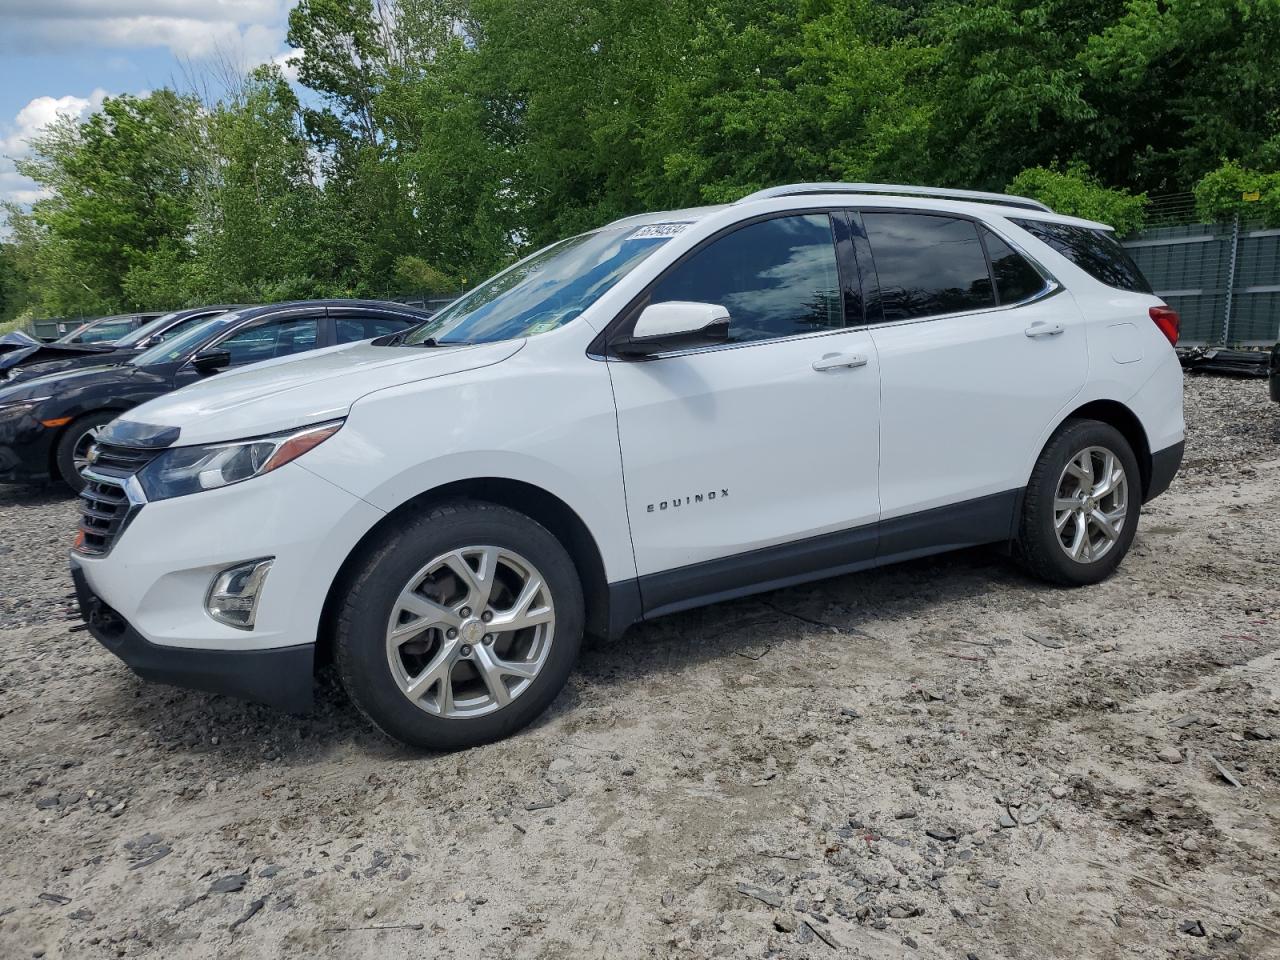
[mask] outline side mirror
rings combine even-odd
[[[192,363],[197,372],[204,374],[214,373],[231,365],[231,353],[227,350],[214,347],[202,350],[193,357]]]
[[[698,302],[671,301],[647,306],[637,319],[630,337],[614,343],[614,351],[624,357],[647,357],[673,350],[728,343],[730,314],[722,305]]]

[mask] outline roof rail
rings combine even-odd
[[[819,182],[783,185],[758,191],[740,199],[737,203],[794,195],[840,193],[880,195],[897,195],[975,201],[1023,208],[1052,213],[1052,209],[1039,201],[1025,197],[996,193],[947,188],[886,184],[864,183]]]

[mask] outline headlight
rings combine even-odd
[[[149,501],[183,496],[230,485],[270,472],[292,461],[332,436],[341,428],[343,421],[339,420],[268,436],[240,441],[202,446],[178,447],[167,450],[144,468],[137,476]]]

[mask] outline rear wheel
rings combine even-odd
[[[580,648],[584,619],[582,591],[575,567],[560,542],[536,521],[508,508],[466,500],[442,505],[386,533],[367,554],[348,591],[337,628],[335,657],[340,679],[358,708],[385,733],[415,747],[455,750],[496,740],[522,728],[544,711],[564,685]]]
[[[106,425],[116,418],[118,414],[110,411],[100,411],[79,417],[65,428],[58,441],[55,453],[55,462],[59,477],[77,494],[87,485],[80,473],[89,465],[88,457],[90,448]]]
[[[1126,439],[1117,429],[1097,421],[1079,420],[1066,423],[1043,450],[1026,491],[1018,539],[1019,555],[1030,571],[1049,582],[1073,586],[1097,583],[1114,571],[1128,551],[1134,537],[1141,507],[1141,480],[1135,455]]]

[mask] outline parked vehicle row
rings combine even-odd
[[[14,350],[0,356],[0,385],[8,385],[22,380],[83,367],[122,362],[204,320],[234,308],[227,305],[216,305],[172,312],[160,315],[108,342],[74,343],[63,340],[48,344],[33,342],[25,350]]]
[[[38,348],[31,365],[15,367],[0,388],[0,481],[26,481],[56,477],[77,491],[84,489],[83,471],[91,459],[90,446],[106,424],[138,405],[227,370],[267,360],[398,332],[425,321],[431,314],[409,307],[377,301],[332,300],[300,302],[234,309],[213,307],[171,314],[135,331],[106,352],[42,359]]]
[[[639,619],[964,546],[1007,546],[1036,577],[1068,587],[1096,583],[1116,569],[1132,543],[1143,502],[1166,490],[1183,457],[1182,373],[1175,351],[1179,317],[1157,297],[1106,225],[1059,215],[1024,197],[860,184],[807,184],[762,191],[734,204],[629,217],[531,254],[409,332],[292,357],[299,350],[337,342],[338,305],[303,322],[298,304],[252,315],[270,330],[244,328],[239,310],[162,346],[125,376],[77,371],[63,376],[120,380],[107,393],[138,401],[125,384],[159,381],[167,394],[126,412],[101,430],[91,453],[71,574],[92,634],[142,676],[303,710],[312,700],[314,663],[331,659],[351,699],[383,731],[411,745],[454,749],[499,738],[533,721],[563,687],[585,631],[615,637]],[[0,396],[0,404],[33,404],[19,419],[77,419],[82,411],[38,406],[71,391],[30,380]],[[275,359],[208,378],[201,365],[231,366],[236,352]]]

